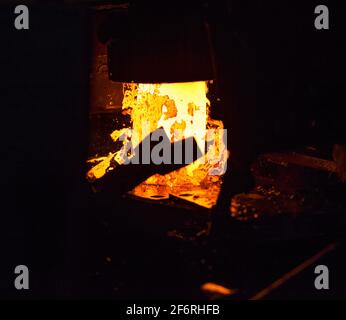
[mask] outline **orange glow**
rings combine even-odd
[[[123,141],[123,146],[131,140],[133,147],[137,146],[144,137],[158,128],[162,127],[169,138],[172,142],[193,136],[201,150],[205,150],[205,142],[215,138],[215,143],[211,144],[203,157],[185,167],[164,176],[156,174],[145,181],[145,185],[165,186],[169,188],[175,188],[180,187],[180,191],[189,190],[190,186],[201,187],[219,182],[220,176],[210,175],[210,169],[225,164],[228,155],[227,150],[217,130],[223,128],[223,122],[209,119],[208,112],[210,103],[207,97],[207,81],[198,81],[197,82],[179,83],[145,84],[123,84],[123,91],[124,95],[122,107],[123,111],[131,116],[132,128],[126,128],[112,132],[110,137],[116,142],[123,135],[127,136]],[[97,163],[88,173],[88,177],[101,178],[110,168],[112,158],[119,164],[122,164],[121,149],[105,157],[89,160],[89,162]],[[212,137],[207,129],[217,129]],[[213,159],[218,161],[207,161],[214,155]],[[142,190],[140,186],[134,190]]]

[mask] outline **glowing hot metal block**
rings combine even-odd
[[[168,194],[179,196],[195,188],[195,200],[199,199],[204,190],[210,190],[209,196],[213,198],[211,202],[201,201],[206,207],[210,207],[216,200],[220,183],[220,175],[224,173],[227,157],[227,152],[222,121],[211,120],[208,116],[210,103],[207,97],[207,81],[196,81],[198,82],[152,84],[123,84],[123,103],[122,108],[124,112],[130,115],[132,128],[126,127],[112,132],[111,136],[114,141],[122,140],[122,147],[100,159],[91,159],[92,163],[97,163],[88,173],[89,177],[100,178],[111,168],[112,159],[119,164],[124,164],[123,157],[128,149],[129,143],[134,148],[147,136],[159,128],[163,129],[171,142],[179,141],[190,137],[194,137],[200,150],[204,150],[205,154],[200,158],[187,166],[163,176],[156,174],[134,189],[133,193],[138,196],[149,197],[155,199],[163,198]],[[191,197],[186,198],[189,202]]]

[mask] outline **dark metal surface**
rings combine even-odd
[[[100,28],[99,32],[101,41],[109,42],[108,51],[109,78],[114,81],[123,82],[156,83],[169,82],[184,82],[214,79],[208,38],[204,20],[202,6],[191,7],[187,4],[147,3],[135,3],[130,6],[128,11],[110,13]]]

